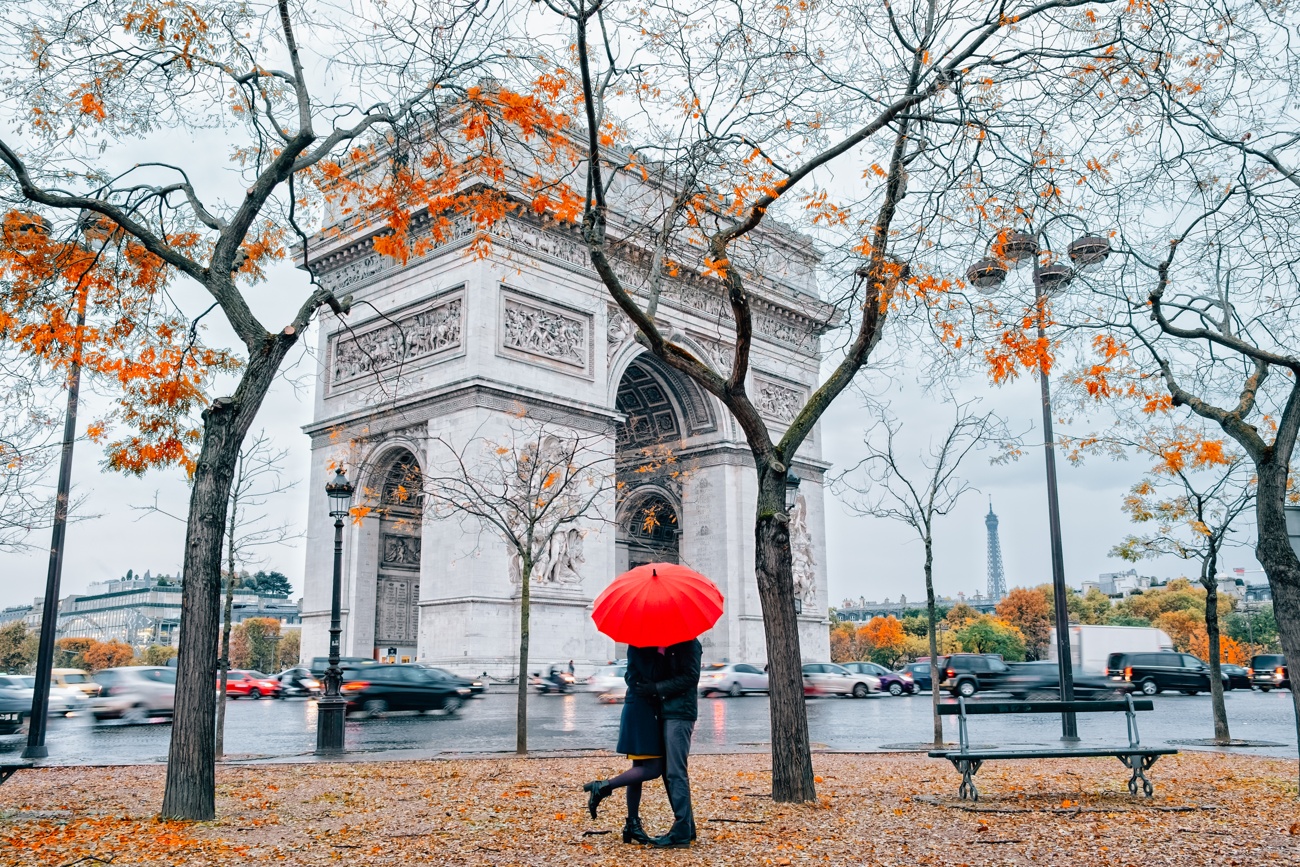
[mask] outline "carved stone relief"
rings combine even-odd
[[[415,569],[420,567],[421,541],[420,537],[397,535],[385,535],[382,539],[382,565],[386,567],[407,568]]]
[[[795,597],[803,600],[806,605],[812,603],[816,596],[816,562],[811,532],[808,526],[808,507],[804,496],[799,494],[790,513],[789,533],[792,556],[792,572]]]
[[[357,380],[387,372],[423,359],[461,347],[463,327],[463,299],[457,295],[399,319],[359,333],[341,332],[332,338],[330,381],[331,387],[345,386]]]
[[[586,372],[589,368],[590,352],[590,318],[567,314],[552,306],[503,293],[501,333],[501,344],[503,348],[561,364]]]
[[[631,321],[619,308],[613,305],[607,305],[607,360],[611,360],[624,343],[635,335],[636,330]]]
[[[785,385],[756,375],[754,379],[754,404],[762,414],[783,423],[789,423],[795,418],[806,400],[806,393],[801,389]]]
[[[582,580],[579,569],[585,561],[583,550],[583,531],[576,527],[555,532],[545,550],[540,553],[533,565],[531,576],[533,584],[550,585],[579,585]],[[510,558],[510,576],[513,583],[519,584],[522,576],[522,564],[518,551],[512,550]]]

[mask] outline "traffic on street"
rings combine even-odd
[[[516,702],[514,685],[494,684],[488,691],[469,696],[452,709],[350,714],[345,728],[346,749],[355,757],[404,759],[451,755],[506,753],[514,750]],[[930,693],[894,696],[881,690],[861,699],[829,695],[808,697],[807,708],[814,749],[852,752],[921,747],[932,731]],[[74,712],[72,716],[51,718],[47,739],[51,765],[103,765],[164,762],[167,754],[171,728],[162,715],[140,723],[137,718],[96,721],[92,713]],[[228,761],[311,760],[316,739],[316,702],[311,699],[228,699],[225,740]],[[540,694],[534,689],[529,696],[530,748],[537,751],[612,750],[617,738],[621,706],[603,693],[587,691]],[[700,752],[766,752],[770,746],[767,696],[743,691],[737,698],[711,688],[710,697],[701,701],[694,748]],[[1233,691],[1225,696],[1233,737],[1262,746],[1234,747],[1233,752],[1276,757],[1294,757],[1296,738],[1290,691]],[[1141,716],[1142,743],[1200,749],[1187,743],[1214,735],[1209,696],[1166,692],[1154,697],[1155,711]],[[1001,744],[1050,744],[1061,735],[1058,717],[1048,716],[990,717],[981,723],[979,738]],[[1108,713],[1079,718],[1082,741],[1112,739],[1119,720]],[[0,736],[0,756],[15,756],[22,750],[22,735]],[[944,719],[948,739],[956,740],[955,722]],[[1006,695],[988,692],[975,699]]]

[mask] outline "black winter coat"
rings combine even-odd
[[[667,674],[666,661],[656,648],[642,648],[628,646],[628,663],[625,678],[628,688],[622,714],[616,751],[628,755],[664,756],[665,752],[663,729],[658,699],[639,696],[635,691],[636,684],[652,684]]]
[[[698,715],[698,689],[701,671],[702,645],[697,639],[668,646],[665,653],[666,676],[654,684],[661,701],[660,715],[663,719],[696,720]]]

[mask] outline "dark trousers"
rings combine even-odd
[[[668,836],[679,841],[694,839],[696,835],[691,799],[688,771],[688,761],[695,722],[690,720],[668,719],[664,721],[665,734],[666,762],[664,777],[665,785],[674,816],[674,823]]]

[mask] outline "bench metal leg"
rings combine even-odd
[[[2,784],[20,769],[19,767],[11,766],[0,766],[0,784]]]
[[[964,800],[978,801],[978,792],[973,778],[983,763],[983,760],[954,759],[949,759],[954,766],[962,775],[962,782],[959,788],[959,795]]]
[[[1147,777],[1145,772],[1151,768],[1160,756],[1154,755],[1122,755],[1118,757],[1122,763],[1132,771],[1131,777],[1128,783],[1128,789],[1131,795],[1136,795],[1138,791],[1138,785],[1140,779],[1144,795],[1149,798],[1153,796],[1153,785]]]

